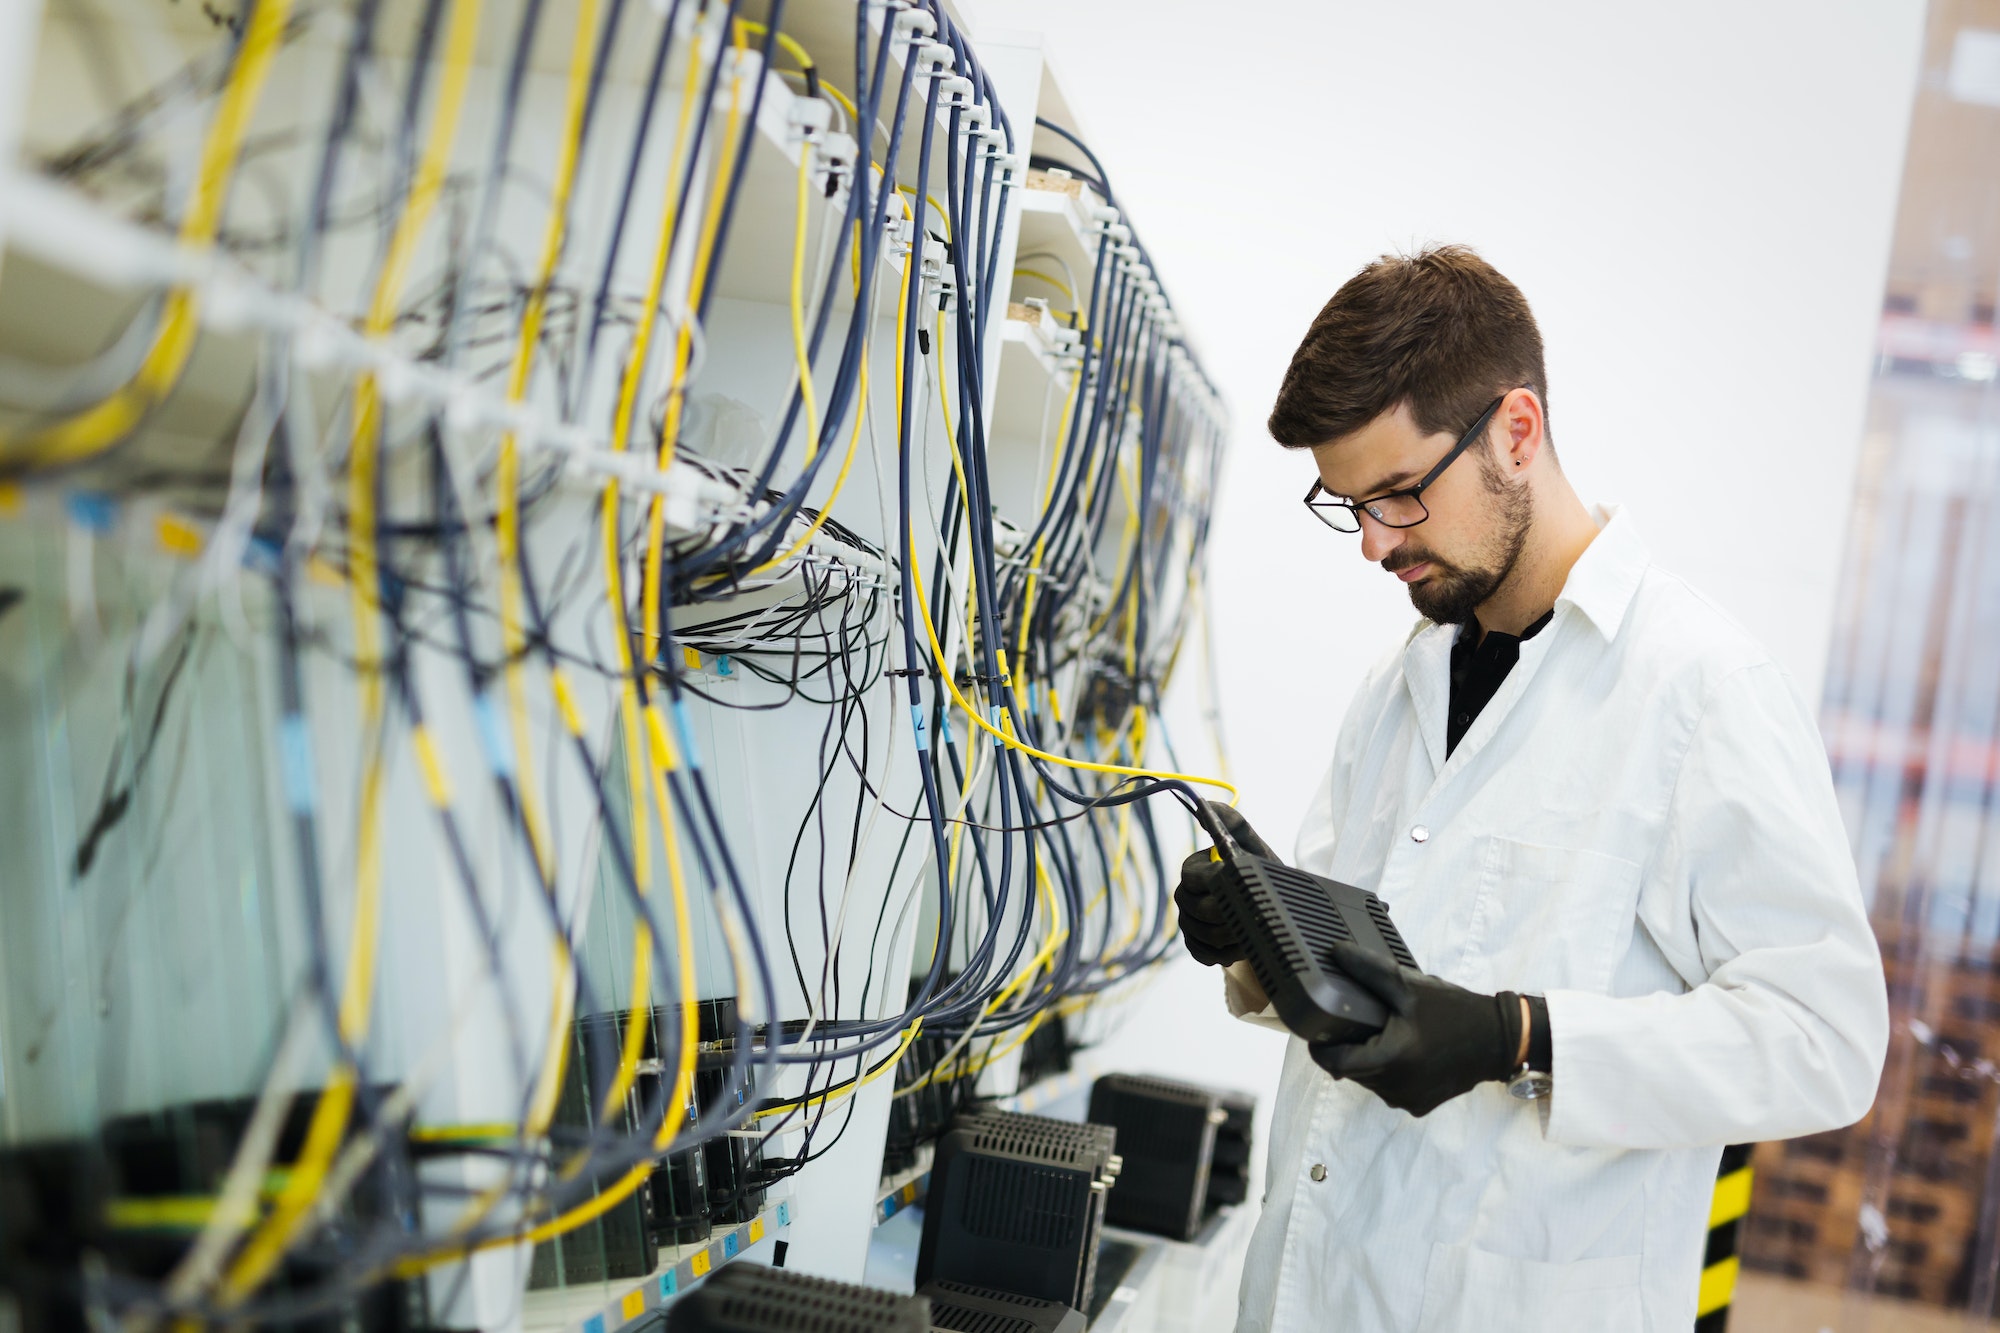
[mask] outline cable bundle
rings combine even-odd
[[[134,791],[170,783],[156,743],[214,715],[189,684],[230,651],[268,684],[240,708],[275,777],[269,811],[198,810],[190,819],[268,819],[284,869],[258,888],[296,933],[260,1092],[234,1104],[227,1143],[156,1188],[91,1152],[38,1181],[87,1178],[91,1223],[69,1251],[0,1235],[0,1286],[126,1319],[302,1320],[481,1251],[554,1241],[666,1187],[672,1161],[727,1141],[725,1214],[831,1150],[852,1122],[856,1092],[895,1071],[897,1100],[965,1081],[1161,960],[1173,943],[1170,864],[1186,826],[1163,827],[1149,798],[1166,793],[1202,818],[1191,775],[1157,770],[1163,694],[1199,618],[1201,568],[1226,422],[1097,160],[1062,126],[1017,126],[942,4],[702,1],[249,3],[167,75],[62,128],[24,187],[15,233],[52,264],[151,288],[91,360],[51,376],[0,358],[0,472],[24,548],[111,539],[144,515],[172,554],[129,619],[96,615],[93,578],[27,587],[24,615],[100,621],[76,648],[126,657],[114,750],[62,883],[25,883],[9,894],[94,885],[137,831],[124,819]],[[990,439],[997,345],[1016,281],[1064,289],[1069,352],[1054,361],[1037,457]],[[1094,194],[1088,277],[1056,256],[1011,262],[1023,190],[1078,152]],[[411,920],[451,920],[475,975],[438,983],[439,1013],[415,1013]],[[812,765],[802,809],[748,793],[741,767],[778,733]],[[84,41],[117,42],[116,26],[56,13]],[[440,1119],[433,1108],[484,1098],[497,1119]],[[491,1063],[475,1078],[455,1051],[472,1033]],[[86,1278],[80,1254],[109,1247],[113,1271]],[[245,347],[236,381],[202,360]],[[220,379],[228,410],[198,410]],[[842,35],[810,52],[796,31]]]

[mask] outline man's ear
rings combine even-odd
[[[1541,453],[1546,442],[1545,419],[1539,397],[1533,390],[1523,387],[1509,391],[1496,415],[1501,428],[1500,444],[1504,472],[1514,472],[1530,466]]]

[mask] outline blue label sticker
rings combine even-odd
[[[499,776],[510,779],[514,776],[513,751],[502,729],[498,713],[487,695],[481,694],[474,699],[474,712],[483,745],[487,752],[490,765]]]
[[[995,747],[1003,746],[1004,742],[1002,723],[1002,710],[997,704],[990,707],[990,724],[993,730],[992,743]]]
[[[278,545],[266,538],[252,536],[245,546],[242,559],[245,566],[262,573],[275,576],[281,569],[280,549]]]
[[[925,727],[925,717],[921,705],[910,704],[915,730],[915,746],[918,751],[927,751],[929,747],[928,739]]]
[[[724,1238],[723,1247],[725,1259],[734,1258],[738,1252],[739,1246],[739,1237],[733,1233]]]
[[[310,729],[303,714],[289,713],[281,721],[279,734],[283,783],[289,805],[295,813],[309,813],[316,804],[315,774]]]
[[[728,655],[719,655],[715,660],[715,667],[717,674],[727,677],[733,675],[733,665]]]
[[[671,702],[677,734],[681,744],[683,761],[690,770],[698,770],[702,767],[693,738],[691,725],[684,699],[676,698]]]
[[[777,1217],[780,1226],[788,1226],[790,1222],[790,1210],[788,1202],[780,1202],[778,1206]]]
[[[898,1211],[898,1205],[896,1197],[892,1195],[882,1201],[879,1207],[879,1219],[885,1221]]]
[[[96,492],[78,491],[67,496],[67,508],[73,521],[80,526],[95,533],[106,533],[114,526],[116,511],[114,503],[108,496]]]
[[[677,1271],[671,1269],[661,1275],[659,1279],[659,1293],[662,1299],[674,1296],[677,1290]]]
[[[605,1333],[605,1319],[601,1313],[588,1317],[582,1324],[583,1333]]]

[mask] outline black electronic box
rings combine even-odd
[[[931,1301],[931,1330],[949,1333],[1085,1333],[1088,1323],[1083,1313],[1061,1302],[1034,1298],[948,1281],[933,1281],[917,1293]]]
[[[725,1266],[670,1305],[665,1323],[666,1333],[796,1333],[800,1330],[838,1330],[842,1333],[931,1333],[930,1305],[920,1296],[907,1296],[883,1290],[788,1272],[740,1260]]]
[[[1418,963],[1394,926],[1383,900],[1363,890],[1238,849],[1224,858],[1227,869],[1217,895],[1221,909],[1243,946],[1255,975],[1286,1027],[1308,1042],[1357,1042],[1381,1029],[1388,1015],[1375,995],[1328,961],[1329,944],[1351,943],[1412,970]]]
[[[938,1143],[916,1270],[918,1287],[941,1279],[1089,1309],[1107,1193],[1120,1169],[1112,1128],[1004,1112],[988,1112],[959,1118]]]
[[[1092,1086],[1087,1120],[1115,1128],[1122,1166],[1117,1189],[1108,1196],[1105,1219],[1112,1225],[1187,1240],[1194,1239],[1209,1214],[1212,1177],[1220,1133],[1231,1117],[1222,1093],[1199,1085],[1139,1075],[1112,1074],[1099,1077]]]

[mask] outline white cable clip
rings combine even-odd
[[[943,79],[954,69],[956,60],[955,53],[948,43],[927,40],[920,45],[913,44],[913,78],[920,81],[927,79]],[[947,104],[941,101],[940,106]]]
[[[946,250],[942,242],[925,237],[923,242],[920,273],[925,282],[930,283],[940,280],[945,270],[946,258]]]
[[[475,431],[481,423],[482,413],[481,395],[473,384],[461,377],[453,380],[446,397],[443,416],[448,432],[454,435],[468,435]]]
[[[253,321],[256,291],[227,267],[218,267],[211,276],[202,295],[202,322],[218,332],[231,333],[242,331]]]
[[[985,131],[990,122],[990,112],[984,104],[970,104],[961,120],[961,132],[970,137],[984,138]]]
[[[935,19],[923,9],[907,8],[898,13],[893,22],[892,44],[908,43],[915,40],[911,34],[920,33],[926,38],[934,36],[936,29]]]
[[[327,369],[333,365],[338,355],[339,339],[348,331],[329,316],[321,316],[307,319],[298,330],[292,350],[292,357],[299,367],[309,370]]]
[[[966,108],[973,107],[976,88],[971,80],[961,75],[952,75],[940,84],[940,106],[945,108],[956,107]],[[961,128],[964,122],[962,117]]]
[[[828,130],[831,126],[832,108],[827,102],[818,99],[795,98],[788,111],[788,123],[800,141],[812,139]]]
[[[1117,224],[1121,215],[1119,210],[1114,206],[1102,204],[1091,209],[1090,220],[1094,223],[1102,225],[1108,230]],[[1129,238],[1129,229],[1124,229],[1124,238]]]

